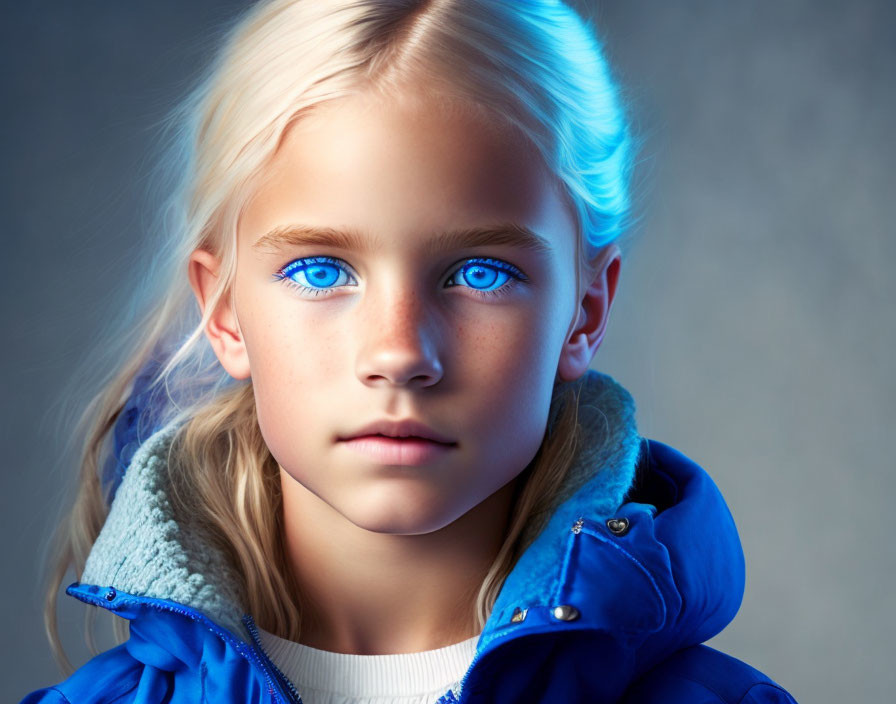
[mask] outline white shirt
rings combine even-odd
[[[432,704],[449,690],[457,686],[474,658],[478,635],[462,642],[433,650],[402,654],[368,655],[346,654],[322,650],[280,638],[259,628],[259,640],[271,660],[296,687],[305,704]]]

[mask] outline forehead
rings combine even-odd
[[[357,235],[345,241],[356,243],[368,233],[376,247],[388,247],[390,240],[407,248],[417,243],[432,250],[429,238],[454,232],[515,223],[549,241],[557,238],[559,231],[572,226],[571,215],[563,203],[556,183],[530,145],[483,112],[442,101],[415,99],[386,100],[375,95],[359,94],[325,103],[290,125],[241,218],[240,235],[247,245],[270,244],[269,234],[296,226],[303,231],[328,229]]]

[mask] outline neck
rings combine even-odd
[[[285,544],[288,561],[298,586],[302,617],[301,643],[321,650],[358,654],[391,654],[427,651],[460,642],[479,634],[474,619],[475,598],[503,543],[510,515],[515,480],[509,483],[452,522],[437,530],[416,534],[381,533],[358,526],[281,469]]]

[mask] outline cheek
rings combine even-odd
[[[338,347],[332,326],[326,324],[325,308],[295,300],[282,284],[266,283],[265,286],[248,287],[242,299],[238,299],[238,311],[254,384],[273,391],[300,387],[308,379],[328,376],[335,366],[334,355]]]
[[[530,461],[539,447],[546,425],[558,358],[564,330],[559,330],[556,316],[520,310],[505,309],[500,317],[464,341],[457,362],[464,370],[462,374],[465,393],[472,395],[470,408],[473,416],[468,424],[469,428],[488,429],[479,439],[491,461],[510,468],[514,466],[520,470]]]
[[[298,305],[281,293],[277,295],[257,296],[245,295],[237,309],[250,366],[259,424],[263,436],[273,454],[279,458],[299,447],[309,447],[309,441],[321,435],[320,429],[314,426],[314,421],[332,395],[333,380],[341,363],[337,355],[339,347],[331,328],[308,318],[314,307]]]
[[[473,324],[467,324],[459,328],[457,353],[459,361],[466,369],[466,378],[473,376],[495,391],[527,393],[547,375],[552,386],[564,330],[560,326],[560,316],[546,302],[547,297],[533,298],[523,307],[496,307],[486,319]]]

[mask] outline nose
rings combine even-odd
[[[360,344],[357,362],[357,374],[362,383],[373,386],[378,385],[408,386],[414,384],[423,387],[434,385],[442,378],[443,368],[439,358],[437,320],[424,300],[407,286],[400,290],[396,288],[374,300],[365,301],[359,313],[363,321],[359,338]]]

